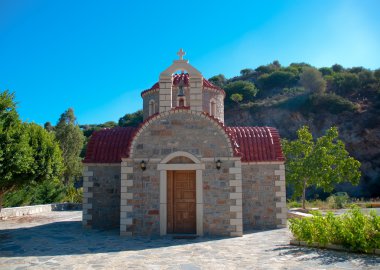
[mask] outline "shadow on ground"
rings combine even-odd
[[[366,266],[367,267],[380,265],[380,257],[372,254],[351,253],[344,251],[339,251],[308,247],[303,247],[297,246],[287,245],[268,250],[266,251],[272,251],[279,252],[279,256],[283,256],[285,257],[290,256],[296,258],[300,261],[304,261],[306,263],[309,261],[317,262],[321,265],[336,265],[340,263],[344,264],[348,261],[356,261],[356,264],[362,267]]]
[[[108,230],[84,229],[80,221],[64,221],[62,222],[57,222],[26,228],[9,229],[0,231],[0,257],[49,256],[97,253],[105,253],[125,251],[152,249],[156,248],[190,244],[211,241],[216,241],[226,239],[222,237],[204,237],[192,239],[173,239],[173,236],[161,237],[137,237],[129,238],[119,236],[119,230]]]

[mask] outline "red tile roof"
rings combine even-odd
[[[83,162],[86,163],[117,163],[121,162],[121,157],[125,154],[123,153],[129,152],[130,144],[134,135],[138,128],[132,127],[118,127],[110,129],[104,129],[97,131],[93,133],[87,146],[86,156]]]
[[[189,74],[187,73],[182,73],[180,74],[173,74],[173,86],[178,86],[178,85],[181,80],[181,78],[184,82],[184,86],[188,87],[189,85]],[[225,94],[224,90],[216,86],[207,80],[203,78],[203,87],[214,89],[220,91],[224,94]],[[151,91],[160,89],[159,82],[157,82],[150,88],[141,92],[141,96],[142,96]]]
[[[279,132],[274,128],[270,127],[226,127],[220,122],[218,122],[224,129],[231,141],[235,156],[241,156],[242,162],[257,162],[280,161],[284,161],[284,157],[281,149]],[[86,156],[83,163],[120,163],[122,157],[129,157],[130,145],[134,136],[137,132],[138,128],[129,127],[123,128],[120,127],[111,129],[104,129],[96,132],[92,135],[87,147]],[[156,116],[156,114],[145,121],[145,123]],[[216,121],[218,120],[210,116],[210,119]]]
[[[251,162],[274,161],[284,161],[284,157],[282,151],[280,141],[280,137],[278,132],[275,128],[269,127],[226,127],[226,130],[230,137],[234,140],[236,149],[239,154],[240,154],[242,162]]]

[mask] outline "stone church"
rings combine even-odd
[[[138,128],[132,127],[105,129],[96,132],[91,136],[84,161],[84,173],[83,226],[91,228],[119,228],[121,235],[133,236],[137,235],[154,236],[173,234],[184,234],[226,236],[241,236],[246,231],[256,229],[286,227],[285,167],[278,130],[271,127],[229,127],[224,124],[224,105],[225,91],[205,79],[199,71],[183,59],[184,53],[182,49],[178,52],[179,60],[174,60],[172,64],[159,75],[159,81],[149,89],[142,92],[144,121]]]

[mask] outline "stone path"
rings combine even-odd
[[[160,238],[154,239],[140,238],[130,239],[119,236],[117,231],[86,230],[81,227],[81,212],[75,211],[70,211],[49,213],[0,221],[0,269],[170,269],[182,269],[186,270],[203,269],[369,269],[380,269],[380,257],[373,255],[351,254],[344,252],[340,252],[292,246],[288,245],[290,234],[287,229],[253,232],[238,238],[212,239],[208,238],[200,238],[193,240],[174,240],[170,238]]]

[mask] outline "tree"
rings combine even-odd
[[[294,73],[287,71],[276,71],[270,74],[265,74],[261,75],[258,79],[258,86],[259,86],[261,90],[263,90],[267,91],[272,89],[277,88],[281,89],[286,87],[291,88],[289,87],[294,87],[297,82],[298,78],[297,77]]]
[[[331,67],[333,71],[333,72],[340,73],[338,72],[343,72],[344,70],[343,66],[339,65],[340,64],[335,64]]]
[[[246,76],[253,73],[255,71],[253,69],[247,68],[246,69],[242,69],[240,72],[241,76]]]
[[[72,108],[70,108],[62,114],[55,128],[56,136],[60,146],[62,152],[64,167],[64,171],[63,176],[65,185],[68,185],[73,179],[81,174],[82,169],[82,165],[80,155],[83,145],[84,141],[84,137],[83,133],[76,122],[76,118],[74,112]]]
[[[243,95],[236,93],[234,95],[233,93],[230,97],[230,99],[236,103],[238,106],[239,104],[243,99]]]
[[[0,207],[1,209],[3,195],[7,192],[20,186],[21,186],[28,181],[26,174],[30,172],[33,161],[32,150],[28,143],[28,138],[25,125],[23,125],[16,110],[16,104],[14,100],[14,93],[9,93],[9,91],[0,93]]]
[[[225,89],[227,98],[226,101],[226,105],[231,105],[232,100],[231,99],[231,95],[234,94],[241,94],[243,98],[244,101],[247,102],[252,101],[256,95],[258,91],[258,90],[253,83],[246,81],[236,81],[230,83],[226,85]]]
[[[287,182],[294,185],[295,189],[295,196],[302,196],[302,207],[305,208],[305,201],[306,189],[311,186],[321,188],[326,192],[330,192],[334,189],[334,185],[343,182],[349,182],[356,185],[358,184],[361,176],[360,170],[360,162],[349,156],[344,144],[338,137],[338,131],[335,126],[326,131],[326,134],[315,141],[307,126],[304,126],[297,131],[298,139],[291,141],[283,140],[282,144],[286,159],[286,176]]]
[[[118,122],[118,125],[124,127],[128,126],[137,127],[143,122],[143,111],[141,110],[139,110],[135,112],[130,114],[127,114],[120,118]]]
[[[300,84],[306,89],[313,93],[318,93],[320,94],[325,92],[326,88],[326,82],[323,78],[321,72],[314,68],[310,67],[304,67],[302,72],[300,76]]]
[[[55,139],[54,134],[49,132],[40,126],[34,123],[27,123],[28,142],[29,146],[33,149],[32,154],[33,161],[30,172],[27,175],[28,179],[33,181],[37,180],[40,182],[46,180],[51,180],[56,179],[62,176],[63,168],[63,163],[62,152],[59,146],[59,144]]]
[[[44,128],[48,131],[50,132],[54,130],[54,128],[51,124],[50,122],[46,122],[44,125]]]
[[[14,94],[7,91],[0,94],[0,208],[1,206],[1,200],[4,194],[8,192],[19,188],[31,182],[39,183],[45,181],[49,181],[60,176],[62,169],[62,164],[61,153],[57,143],[54,139],[54,135],[48,132],[41,127],[35,124],[22,123],[16,111],[16,104],[14,101]]]
[[[356,74],[349,73],[345,72],[341,72],[333,75],[333,83],[332,88],[333,86],[333,91],[340,95],[350,95],[356,93],[360,87],[360,83],[358,75]]]
[[[216,86],[221,87],[219,88],[224,88],[225,85],[227,81],[224,75],[223,74],[219,74],[219,75],[214,76],[210,78],[209,79],[210,82]]]

